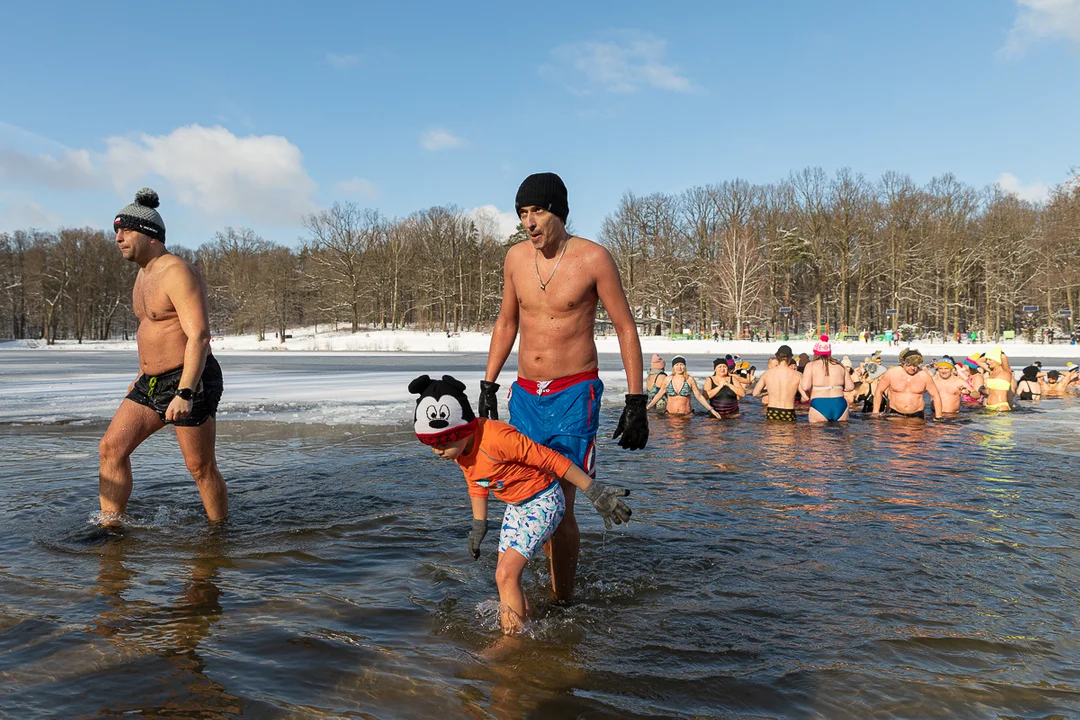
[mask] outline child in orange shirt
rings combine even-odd
[[[409,392],[420,395],[414,415],[414,429],[418,438],[440,457],[457,462],[465,475],[473,511],[473,526],[468,538],[468,549],[476,560],[480,555],[480,545],[487,531],[487,507],[489,493],[507,503],[500,538],[496,579],[500,596],[500,623],[504,633],[509,634],[521,629],[528,614],[528,605],[521,587],[521,577],[527,560],[550,539],[565,512],[565,500],[558,478],[564,479],[583,491],[604,519],[606,527],[629,521],[631,510],[621,498],[629,495],[629,490],[603,487],[563,455],[534,442],[507,423],[475,417],[465,393],[465,385],[447,374],[437,381],[425,375],[410,382]]]

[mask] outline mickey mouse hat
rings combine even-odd
[[[429,446],[444,445],[454,442],[475,432],[478,424],[465,392],[466,385],[450,375],[443,375],[441,380],[433,380],[426,374],[413,380],[408,387],[410,393],[419,394],[414,415],[414,430],[419,440]]]

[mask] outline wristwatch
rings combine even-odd
[[[193,391],[191,388],[181,388],[177,390],[176,396],[186,401],[190,401],[192,399]]]

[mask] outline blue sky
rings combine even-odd
[[[352,201],[395,218],[434,205],[453,204],[468,212],[481,208],[511,228],[516,187],[529,172],[558,171],[569,187],[572,224],[579,234],[595,238],[624,193],[671,192],[737,177],[772,183],[805,166],[849,167],[873,180],[890,169],[922,182],[949,171],[975,187],[998,183],[1024,197],[1037,200],[1080,165],[1080,0],[1010,0],[795,2],[761,3],[550,2],[537,6],[496,3],[161,3],[70,2],[6,4],[0,12],[0,230],[90,225],[104,228],[143,184],[157,188],[170,242],[194,248],[227,225],[252,227],[269,240],[294,246],[304,234],[299,218],[340,201]]]

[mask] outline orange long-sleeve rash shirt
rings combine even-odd
[[[530,498],[548,487],[554,477],[563,477],[573,463],[558,452],[534,442],[507,423],[478,417],[471,453],[463,454],[456,459],[465,476],[470,496],[486,498],[492,491],[497,499],[510,503],[517,503]]]

